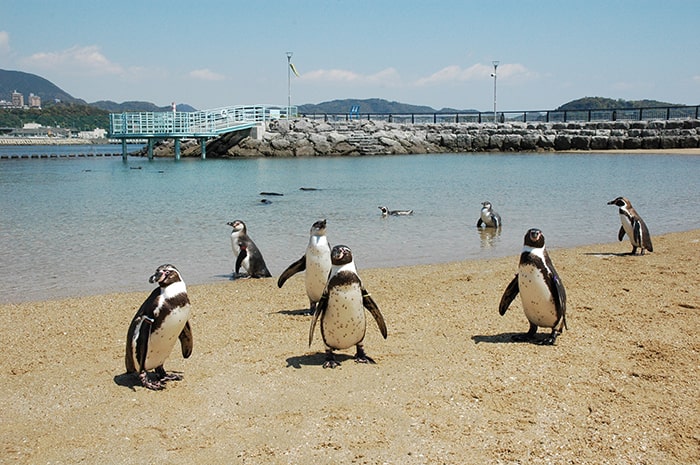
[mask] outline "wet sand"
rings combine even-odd
[[[502,318],[497,309],[501,294],[516,271],[517,255],[498,259],[384,269],[360,269],[360,275],[385,316],[390,336],[384,341],[370,316],[365,347],[377,365],[355,364],[352,350],[340,351],[341,367],[323,370],[323,345],[318,329],[311,349],[307,346],[310,317],[300,313],[308,304],[301,274],[294,277],[278,290],[275,279],[245,280],[188,287],[193,309],[194,354],[183,360],[177,346],[164,368],[185,375],[159,393],[141,388],[134,376],[124,374],[125,335],[131,318],[151,289],[144,276],[144,291],[53,301],[0,305],[4,321],[0,333],[4,355],[0,363],[0,435],[2,463],[237,463],[541,464],[687,464],[700,462],[700,230],[653,237],[655,252],[641,256],[624,255],[632,249],[628,241],[565,249],[547,244],[568,293],[568,328],[552,347],[510,342],[511,336],[529,328],[518,299]]]

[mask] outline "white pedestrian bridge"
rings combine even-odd
[[[180,159],[180,139],[193,138],[200,140],[202,160],[206,158],[206,140],[228,133],[248,129],[270,120],[291,118],[297,116],[297,108],[293,106],[267,105],[238,105],[192,112],[136,112],[110,113],[110,127],[109,138],[121,140],[123,159],[127,158],[126,147],[127,141],[146,140],[148,145],[148,158],[152,159],[154,141],[168,139],[175,139],[175,158]]]

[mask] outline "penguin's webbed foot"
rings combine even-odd
[[[139,378],[143,387],[152,390],[161,390],[165,388],[165,384],[162,380],[158,379],[159,380],[153,381],[149,380],[147,371],[143,371],[139,373]]]
[[[554,345],[557,337],[561,334],[557,331],[553,330],[551,334],[543,339],[537,342],[538,345]]]
[[[168,381],[179,381],[184,378],[180,375],[173,373],[168,374],[161,365],[160,367],[157,367],[155,371],[159,379],[163,384]]]
[[[358,345],[357,347],[357,351],[355,355],[354,359],[356,363],[365,363],[376,364],[376,362],[370,357],[365,353],[362,347]]]
[[[326,351],[326,357],[325,361],[323,365],[323,368],[334,368],[340,366],[340,363],[335,360],[334,354],[330,351]]]
[[[515,342],[531,342],[536,336],[538,327],[531,323],[528,333],[523,334],[512,335],[512,340]]]

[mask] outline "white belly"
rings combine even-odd
[[[557,320],[556,308],[549,289],[546,284],[543,276],[537,268],[529,265],[519,267],[518,278],[519,291],[523,308],[528,321],[540,327],[554,327]]]
[[[328,279],[331,267],[330,252],[329,250],[322,252],[316,249],[311,249],[307,251],[306,261],[305,282],[307,295],[312,302],[318,302],[321,297]]]
[[[329,293],[328,305],[321,322],[321,330],[325,344],[334,349],[346,349],[359,343],[364,339],[366,328],[366,321],[361,292],[357,285],[332,288]]]
[[[145,365],[145,370],[151,370],[163,364],[170,354],[181,332],[189,318],[190,310],[190,304],[179,308],[169,315],[158,329],[152,333],[149,340],[148,349]]]
[[[631,243],[635,246],[639,246],[641,244],[636,244],[635,241],[633,226],[629,218],[625,214],[620,214],[620,218],[622,226],[624,229]]]

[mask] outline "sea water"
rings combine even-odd
[[[14,302],[150,289],[147,279],[160,264],[171,263],[179,268],[187,284],[229,281],[234,264],[227,221],[243,219],[274,277],[303,255],[311,226],[318,219],[327,218],[329,243],[349,245],[359,269],[479,259],[519,254],[525,232],[534,226],[543,230],[549,249],[616,241],[620,225],[616,207],[605,204],[621,194],[629,198],[648,225],[652,235],[700,228],[700,156],[664,154],[513,154],[493,153],[354,157],[148,160],[143,158],[76,158],[0,160],[0,302]],[[482,201],[489,200],[504,219],[502,230],[495,232],[476,229]],[[392,209],[414,209],[412,216],[381,217],[380,204]]]

